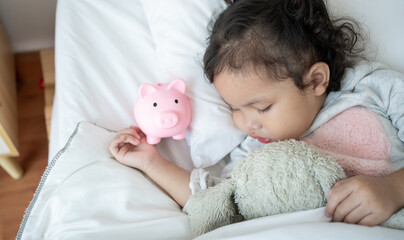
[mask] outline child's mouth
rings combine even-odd
[[[266,138],[262,138],[251,135],[250,136],[255,139],[256,139],[260,142],[266,144],[272,142],[272,139]]]
[[[272,142],[272,140],[271,139],[263,138],[257,138],[258,141],[265,144]]]

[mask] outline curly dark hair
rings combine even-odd
[[[325,4],[322,0],[224,0],[229,4],[228,8],[219,15],[212,28],[208,46],[203,58],[205,74],[212,84],[215,76],[225,69],[231,72],[237,72],[246,67],[265,68],[269,74],[279,80],[292,78],[296,86],[300,89],[307,87],[304,83],[302,78],[309,68],[316,62],[324,62],[328,64],[330,71],[330,79],[327,92],[340,90],[341,80],[347,67],[352,67],[363,49],[357,46],[358,40],[362,40],[362,36],[359,32],[359,26],[354,20],[342,19],[331,20]]]

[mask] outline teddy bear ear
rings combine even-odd
[[[233,195],[235,188],[235,182],[231,179],[229,179],[215,186],[199,192],[191,196],[184,210],[189,215],[191,226],[191,230],[195,237],[223,226],[243,220],[238,213],[238,209],[234,201]]]

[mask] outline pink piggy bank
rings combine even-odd
[[[181,79],[177,79],[169,83],[150,84],[145,83],[140,86],[139,95],[135,103],[134,114],[136,122],[139,128],[145,133],[149,144],[156,144],[160,142],[161,138],[172,137],[175,139],[181,139],[185,138],[185,131],[191,120],[191,108],[189,100],[185,94],[185,82]]]

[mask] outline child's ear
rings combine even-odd
[[[306,76],[306,83],[307,83],[311,84],[310,88],[314,91],[315,96],[320,96],[325,93],[329,83],[330,74],[329,65],[323,62],[318,62],[314,64],[313,64],[309,70]]]

